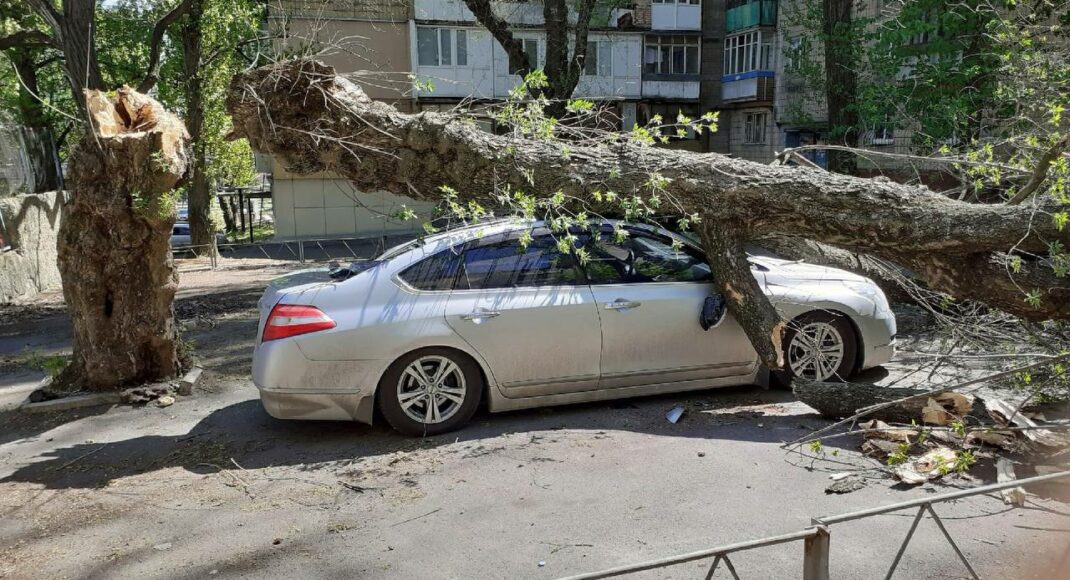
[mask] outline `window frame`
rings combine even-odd
[[[700,36],[688,34],[686,35],[648,35],[644,37],[642,75],[652,75],[682,77],[698,76],[701,72],[702,51]],[[682,56],[681,71],[675,72],[676,62],[675,55],[678,49]],[[654,57],[653,61],[647,61],[652,49]],[[689,64],[694,64],[693,72],[689,72]],[[654,70],[649,70],[652,64]],[[663,65],[668,71],[663,71]]]
[[[579,265],[588,286],[627,286],[644,284],[712,284],[712,267],[709,279],[705,280],[624,281],[616,282],[593,282],[586,272],[587,265]],[[647,238],[663,244],[671,245],[676,238],[658,232],[631,226],[624,226],[623,229],[628,232],[628,239],[639,238]],[[682,245],[680,251],[699,262],[708,266],[708,262],[700,250],[684,239],[679,239]],[[602,235],[611,238],[610,243],[617,243],[613,238],[613,227],[609,225],[603,225],[600,230]],[[590,235],[589,230],[585,234]]]
[[[484,247],[510,242],[517,242],[525,232],[530,234],[532,244],[540,239],[553,238],[553,234],[545,227],[532,229],[506,232],[466,242],[458,253],[459,259],[459,266],[451,288],[455,292],[481,292],[485,291],[539,289],[562,287],[575,287],[588,285],[585,274],[572,253],[560,254],[568,263],[568,268],[572,269],[576,277],[575,282],[568,284],[520,285],[515,284],[517,270],[512,270],[511,278],[514,284],[507,286],[498,286],[474,288],[463,288],[459,286],[465,267],[464,255],[469,251]]]
[[[596,78],[608,78],[613,77],[613,40],[588,40],[585,56],[584,67],[581,72],[581,76]],[[589,73],[588,68],[594,66],[594,73]],[[593,53],[594,59],[590,59]],[[592,53],[592,46],[595,50]]]
[[[451,27],[419,26],[416,35],[416,67],[453,68],[469,68],[468,57],[470,53],[468,42],[469,38],[468,29]],[[421,31],[434,31],[435,40],[434,47],[435,64],[425,64],[421,62],[420,41]],[[449,48],[449,63],[443,63],[444,47]],[[460,43],[462,34],[464,38],[463,51]],[[464,55],[464,63],[458,63],[462,54]]]
[[[405,278],[405,274],[414,270],[429,261],[437,258],[447,253],[452,253],[455,259],[459,260],[461,255],[464,244],[448,247],[411,263],[396,273],[394,277],[406,288],[414,292],[422,293],[443,292],[452,292],[455,287],[461,268],[457,266],[446,288],[436,289],[428,289],[419,287]]]
[[[775,61],[774,38],[771,34],[762,34],[762,29],[751,29],[731,34],[725,37],[722,45],[723,55],[723,76],[733,76],[758,71],[774,71],[776,65]]]
[[[744,145],[764,145],[768,143],[768,121],[769,113],[766,111],[748,111],[744,113]],[[760,128],[757,121],[761,119]],[[754,140],[755,136],[757,136],[758,140]]]

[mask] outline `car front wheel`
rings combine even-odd
[[[439,434],[459,428],[471,418],[478,406],[484,386],[479,369],[471,358],[450,349],[440,348],[428,348],[410,353],[395,361],[384,375],[380,383],[378,396],[379,408],[387,422],[396,430],[407,435],[420,436]]]
[[[854,332],[850,322],[841,314],[823,311],[818,311],[805,314],[790,322],[784,337],[785,353],[785,372],[791,377],[798,377],[813,381],[841,381],[846,379],[854,372],[857,350],[857,346]]]

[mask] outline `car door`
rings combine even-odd
[[[508,397],[526,397],[597,389],[601,348],[601,332],[597,308],[592,294],[571,256],[560,252],[548,231],[537,232],[525,248],[516,233],[491,237],[472,244],[463,251],[458,278],[448,300],[446,315],[448,324],[485,359],[501,392]]]
[[[672,238],[637,229],[627,231],[628,237],[619,240],[611,233],[586,237],[584,244],[589,257],[584,268],[599,310],[602,332],[601,377],[600,388],[609,388],[703,380],[744,374],[753,369],[756,354],[737,322],[728,315],[717,327],[704,331],[698,322],[704,299],[713,293],[709,267],[700,253],[689,247],[673,247]]]

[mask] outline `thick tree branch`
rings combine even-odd
[[[578,79],[582,72],[587,56],[588,38],[590,27],[590,23],[596,2],[596,0],[583,0],[578,11],[577,20],[574,33],[574,54],[570,64],[570,74]]]
[[[58,48],[58,45],[54,39],[43,31],[35,30],[25,30],[17,32],[5,37],[0,37],[0,50],[5,50],[13,48]]]
[[[159,80],[160,61],[162,42],[168,27],[180,17],[189,11],[192,0],[183,0],[155,23],[151,39],[151,43],[149,64],[146,76],[136,90],[141,93],[146,93],[152,89]]]
[[[1049,219],[1037,219],[1035,207],[976,204],[953,200],[923,188],[796,167],[770,166],[710,153],[703,154],[645,146],[625,141],[609,146],[574,145],[564,155],[559,143],[494,135],[445,113],[402,114],[388,104],[373,102],[356,85],[336,75],[332,68],[306,59],[263,67],[235,77],[227,102],[237,136],[247,137],[255,149],[275,155],[289,170],[301,174],[332,171],[350,179],[359,190],[386,190],[419,199],[440,201],[439,186],[451,185],[463,198],[497,206],[497,193],[507,186],[544,197],[559,191],[572,198],[590,200],[590,211],[613,210],[594,203],[592,192],[611,190],[626,195],[649,195],[651,178],[659,175],[665,205],[679,208],[683,213],[716,211],[702,231],[710,262],[739,271],[739,242],[777,234],[793,235],[878,257],[907,268],[932,289],[990,305],[1031,320],[1070,319],[1070,287],[1041,263],[1024,264],[1021,273],[1013,273],[1001,256],[1013,248],[1042,254],[1053,239],[1070,246],[1070,231],[1062,231]],[[767,363],[773,348],[775,320],[763,307],[750,314],[741,305],[761,305],[760,297],[737,271],[718,283],[732,282],[742,298],[728,303]],[[1039,289],[1043,298],[1037,306],[1026,303],[1023,291]]]
[[[1052,146],[1040,159],[1029,181],[1006,203],[1009,205],[1017,205],[1029,198],[1043,183],[1047,177],[1047,173],[1051,165],[1070,145],[1070,133],[1067,133]]]

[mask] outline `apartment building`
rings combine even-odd
[[[417,106],[422,110],[449,108],[462,101],[493,101],[505,99],[520,80],[510,69],[506,52],[487,30],[483,28],[461,0],[414,0],[414,17],[410,24],[410,49],[413,72],[418,81],[415,91]],[[642,97],[645,86],[642,66],[643,30],[648,27],[650,12],[635,8],[621,9],[610,3],[600,3],[592,18],[584,69],[574,96],[604,103],[615,109],[623,127],[631,128],[637,120],[637,104]],[[542,67],[545,61],[547,37],[543,27],[542,4],[535,2],[499,2],[494,4],[495,12],[509,22],[516,38],[523,42],[533,68]]]
[[[312,55],[346,74],[373,98],[390,103],[402,110],[415,111],[416,105],[412,90],[409,30],[412,17],[411,0],[284,0],[269,5],[268,27],[277,35],[276,49],[291,54]],[[377,237],[408,234],[419,230],[422,224],[417,221],[402,221],[394,216],[405,206],[427,216],[431,206],[386,192],[360,192],[346,180],[331,174],[297,175],[289,173],[278,161],[272,160],[272,187],[276,240],[308,240],[347,237]]]

